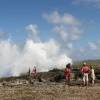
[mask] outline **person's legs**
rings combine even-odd
[[[88,73],[85,74],[86,78],[86,85],[88,86],[89,79],[88,78]]]
[[[65,76],[65,82],[63,88],[63,90],[66,90],[66,87],[68,80],[67,76]]]
[[[83,74],[83,84],[85,87],[85,74]]]
[[[94,87],[95,76],[96,75],[92,74],[92,84]]]
[[[94,80],[92,78],[92,86],[94,86]]]
[[[93,75],[92,80],[92,86],[94,86],[95,77]]]
[[[70,76],[68,76],[68,85],[70,85]]]

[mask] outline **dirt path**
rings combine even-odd
[[[40,85],[36,85],[34,86],[28,85],[22,85],[11,87],[5,86],[7,87],[0,87],[0,100],[100,100],[100,86],[98,85],[97,85],[93,87],[88,87],[86,90],[86,87],[72,86],[70,88],[66,86],[66,89],[64,89],[62,84],[53,84],[49,85],[44,84]]]

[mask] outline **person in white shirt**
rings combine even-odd
[[[93,66],[89,67],[91,68],[91,72],[92,84],[94,87],[95,81],[95,72]]]

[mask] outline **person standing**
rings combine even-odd
[[[83,75],[83,81],[84,87],[85,85],[88,86],[89,80],[88,76],[90,72],[90,69],[88,65],[84,62],[83,65],[80,70],[81,70],[81,72]]]
[[[66,66],[65,70],[64,70],[65,82],[66,80],[65,84],[65,86],[67,82],[69,86],[70,85],[71,75],[71,64],[69,62]]]
[[[36,78],[37,72],[35,65],[34,67],[31,74],[32,74],[33,79]]]
[[[94,86],[95,78],[95,72],[93,66],[89,67],[91,68],[91,76],[92,82],[92,86]]]

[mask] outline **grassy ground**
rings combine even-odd
[[[21,85],[12,87],[4,86],[6,87],[1,86],[0,89],[0,100],[100,100],[100,85],[96,84],[96,86],[92,87],[87,87],[89,88],[78,86],[74,86],[68,87],[67,85],[65,90],[63,87],[63,84],[61,83],[59,84],[48,84],[50,85],[44,84],[39,84],[32,86],[34,85]]]

